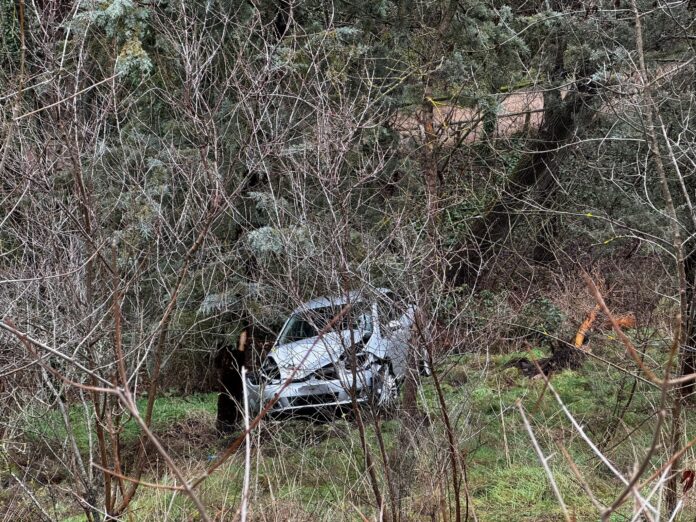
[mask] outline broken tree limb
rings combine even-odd
[[[573,343],[576,348],[583,349],[583,346],[587,344],[588,340],[588,333],[594,325],[597,319],[598,314],[601,310],[601,306],[597,303],[592,310],[587,313],[576,334]],[[615,317],[616,324],[622,329],[635,328],[636,324],[636,316],[631,312]],[[604,326],[612,327],[611,321],[607,320]]]
[[[624,333],[613,315],[608,308],[599,290],[591,277],[587,274],[583,274],[583,278],[593,296],[600,307],[609,320],[618,338],[625,347],[627,352],[648,379],[659,386],[663,385],[663,381],[649,368],[645,365],[632,342]]]
[[[588,331],[591,329],[597,318],[597,315],[600,309],[600,307],[597,303],[594,308],[587,314],[585,318],[577,332],[574,340],[574,344],[575,348],[582,349],[582,346],[586,343]]]

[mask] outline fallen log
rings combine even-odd
[[[588,341],[587,334],[594,324],[597,318],[597,315],[600,309],[599,305],[595,305],[595,306],[586,316],[576,334],[574,342],[574,348],[581,348]]]
[[[597,304],[592,310],[587,313],[576,333],[573,344],[558,340],[551,344],[552,353],[550,357],[540,359],[536,361],[531,361],[526,357],[510,361],[504,367],[517,367],[525,376],[532,377],[538,375],[540,370],[547,376],[553,372],[568,369],[575,370],[579,368],[583,362],[589,340],[588,334],[596,322],[600,308]],[[633,312],[617,317],[617,322],[621,328],[634,328],[636,324],[636,319]]]

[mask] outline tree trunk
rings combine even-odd
[[[696,283],[696,248],[685,257],[686,290],[687,312],[685,323],[685,339],[681,361],[680,375],[685,375],[696,373],[696,303],[694,303]],[[692,396],[696,388],[696,384],[693,380],[685,383],[681,391],[681,395],[685,398]]]
[[[247,331],[243,329],[237,347],[223,347],[216,358],[220,369],[220,383],[222,390],[218,397],[216,427],[221,434],[232,432],[237,426],[242,417],[243,386],[241,370],[245,364]]]
[[[582,117],[591,110],[590,103],[594,97],[595,90],[591,83],[576,84],[576,90],[546,109],[544,119],[536,137],[530,140],[528,152],[522,157],[509,177],[499,198],[479,217],[474,220],[471,226],[470,240],[464,244],[450,257],[447,278],[449,282],[455,286],[465,285],[474,286],[477,280],[487,269],[487,265],[517,224],[525,204],[525,198],[528,193],[541,191],[543,197],[547,196],[554,182],[551,167],[559,151],[559,146],[572,137]]]
[[[437,224],[439,212],[439,186],[437,162],[435,152],[437,138],[434,127],[434,112],[431,87],[426,83],[421,107],[420,122],[423,128],[425,139],[421,159],[426,197],[426,228],[431,247],[421,281],[421,312],[430,317],[430,297],[438,273],[439,257]],[[403,405],[407,420],[414,426],[417,422],[418,412],[416,391],[418,384],[418,362],[415,356],[415,349],[410,349],[408,360],[408,370],[405,375]],[[415,343],[428,341],[414,335]]]

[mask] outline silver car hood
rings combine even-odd
[[[274,347],[269,354],[275,361],[279,367],[282,379],[286,377],[295,370],[294,379],[300,379],[317,370],[333,362],[337,362],[343,353],[351,344],[351,330],[340,332],[330,332],[321,338],[315,337],[281,345]],[[356,342],[360,339],[360,335],[354,331],[352,336]]]

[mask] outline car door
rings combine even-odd
[[[407,367],[407,357],[411,332],[411,327],[413,322],[412,315],[409,310],[401,308],[396,299],[389,295],[386,299],[382,300],[377,304],[381,337],[384,344],[385,356],[390,359],[394,373],[397,377],[401,377],[405,374]]]

